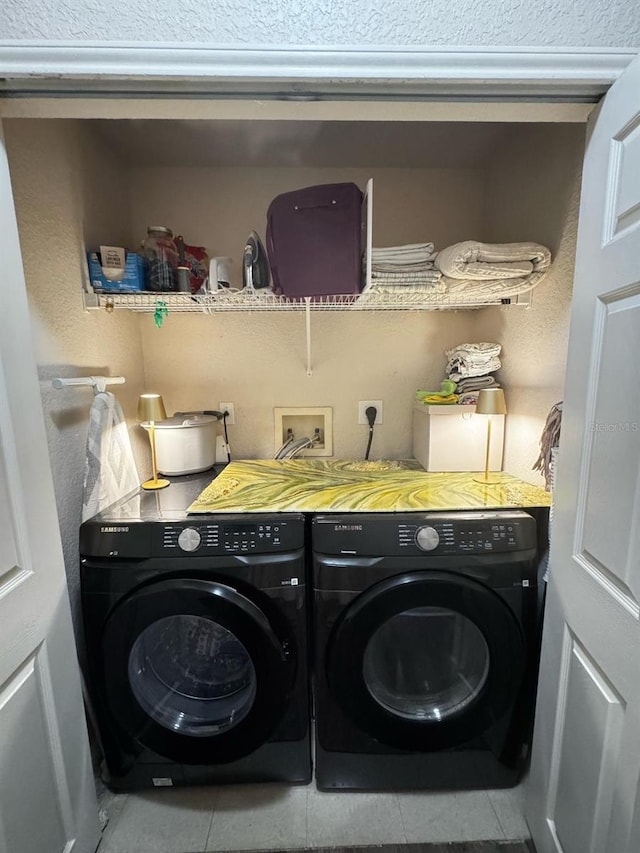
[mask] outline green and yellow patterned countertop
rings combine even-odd
[[[435,473],[425,472],[417,462],[322,459],[294,459],[290,460],[244,460],[230,463],[200,495],[188,509],[189,513],[246,512],[355,512],[460,510],[550,506],[550,494],[541,488],[527,483],[505,473],[497,475],[499,482],[490,484],[477,482],[478,472]]]

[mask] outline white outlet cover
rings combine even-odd
[[[224,413],[226,411],[230,412],[226,420],[227,425],[235,425],[235,415],[234,404],[231,402],[220,402],[218,408],[219,411]]]
[[[368,425],[368,421],[366,415],[366,409],[371,406],[375,407],[377,410],[376,418],[374,423],[374,427],[383,424],[383,400],[362,400],[358,402],[358,424]]]

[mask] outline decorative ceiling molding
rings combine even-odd
[[[508,97],[596,99],[603,94],[636,55],[631,49],[478,48],[467,47],[404,49],[369,47],[365,49],[313,47],[220,48],[203,45],[186,47],[182,44],[122,44],[0,41],[0,89],[5,95],[72,94],[165,96],[248,95],[270,97],[389,97]]]

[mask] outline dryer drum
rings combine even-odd
[[[337,622],[330,639],[326,659],[326,676],[332,696],[359,728],[383,744],[404,749],[430,751],[461,745],[486,731],[511,707],[524,678],[526,656],[522,632],[508,606],[491,590],[475,580],[441,571],[402,574],[372,586],[354,601]]]

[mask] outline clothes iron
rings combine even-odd
[[[257,233],[253,230],[247,239],[243,252],[243,284],[245,288],[256,289],[269,287],[270,282],[270,270],[267,255],[263,245]]]

